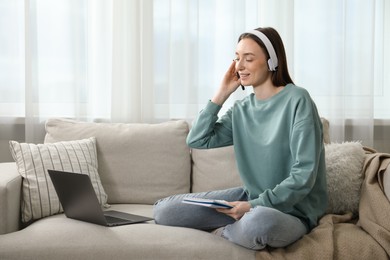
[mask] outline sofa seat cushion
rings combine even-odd
[[[158,124],[134,124],[112,123],[92,123],[61,119],[49,119],[46,123],[46,130],[45,143],[87,138],[91,136],[97,137],[97,153],[99,172],[103,186],[108,196],[108,203],[129,203],[152,204],[159,199],[176,193],[188,193],[190,189],[191,161],[189,149],[185,141],[189,130],[186,122],[182,120],[176,121],[170,121]]]
[[[0,237],[0,259],[89,259],[97,260],[102,259],[224,259],[254,259],[255,252],[233,244],[221,238],[203,231],[191,229],[156,225],[152,222],[114,227],[110,228],[71,219],[67,218],[62,214],[40,219],[23,230]],[[148,216],[152,216],[152,205],[113,205],[111,209]]]

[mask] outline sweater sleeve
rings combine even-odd
[[[219,120],[218,113],[222,107],[210,101],[209,101],[205,108],[201,110],[197,118],[193,123],[192,127],[187,137],[187,144],[192,148],[202,149],[213,148],[221,147],[231,145],[233,144],[232,131],[231,109],[223,116]]]

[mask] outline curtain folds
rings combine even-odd
[[[333,141],[359,140],[371,147],[378,143],[375,127],[379,120],[382,125],[389,124],[390,116],[390,72],[390,2],[385,0],[328,0],[308,1],[304,0],[286,1],[262,0],[107,0],[103,1],[87,0],[2,0],[0,12],[0,68],[3,72],[0,78],[0,121],[9,123],[11,118],[24,118],[26,136],[18,138],[30,142],[42,142],[43,122],[50,117],[68,117],[87,121],[140,122],[151,123],[180,118],[191,121],[209,100],[218,87],[221,79],[233,58],[238,36],[244,31],[258,27],[271,26],[277,29],[284,40],[290,72],[296,84],[307,89],[317,104],[320,115],[329,119]],[[224,106],[221,113],[225,112],[235,101],[249,94],[252,90],[248,87],[245,91],[237,90]],[[390,144],[390,137],[382,135],[378,138]],[[3,140],[12,138],[3,135]]]
[[[149,0],[145,1],[133,1],[119,0],[113,2],[112,63],[111,109],[110,114],[111,121],[118,122],[143,122],[153,120],[153,69],[153,2]]]

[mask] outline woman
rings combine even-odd
[[[187,227],[208,230],[216,229],[214,233],[232,242],[247,248],[259,250],[266,246],[277,247],[284,247],[297,240],[316,226],[319,217],[323,215],[327,206],[326,177],[324,146],[322,140],[322,125],[315,104],[305,89],[295,86],[289,75],[283,43],[278,33],[272,28],[259,28],[240,35],[236,49],[236,56],[225,75],[217,92],[201,112],[192,127],[187,139],[188,146],[195,148],[212,148],[230,145],[234,145],[237,164],[244,187],[194,194],[177,195],[158,201],[155,206],[155,219],[158,224]],[[194,197],[227,200],[233,209],[213,209],[181,203],[184,197]],[[228,97],[241,85],[246,86],[253,86],[253,93],[238,102],[219,119],[217,114]]]

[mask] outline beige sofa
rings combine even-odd
[[[322,218],[319,226],[300,240],[286,248],[280,249],[268,248],[260,252],[248,250],[206,232],[185,228],[161,226],[150,222],[109,228],[67,218],[52,207],[44,213],[46,205],[40,196],[40,215],[34,211],[26,212],[27,204],[33,201],[31,186],[26,186],[26,178],[22,178],[18,171],[31,167],[37,172],[39,167],[37,163],[29,165],[15,152],[19,167],[13,162],[0,164],[0,259],[225,259],[366,259],[355,257],[374,256],[378,259],[386,259],[390,253],[390,204],[388,199],[390,195],[390,155],[377,153],[363,148],[355,143],[327,145],[327,168],[329,165],[329,190],[331,199],[328,214]],[[233,147],[208,150],[190,150],[185,143],[189,128],[185,121],[172,121],[159,124],[133,124],[85,123],[62,119],[49,119],[46,125],[45,144],[27,146],[29,150],[55,147],[58,152],[61,143],[95,137],[99,177],[111,209],[153,217],[153,205],[156,200],[173,194],[195,192],[232,187],[241,185],[235,164]],[[344,177],[342,170],[353,165],[358,169]],[[44,180],[48,193],[52,191],[48,182]],[[351,157],[353,147],[359,156]],[[48,155],[38,154],[37,160]],[[54,197],[49,200],[54,205],[56,201]],[[330,140],[326,130],[325,141]],[[28,224],[21,223],[21,219],[27,220]],[[76,157],[79,164],[81,159]],[[66,149],[67,156],[71,157]]]

